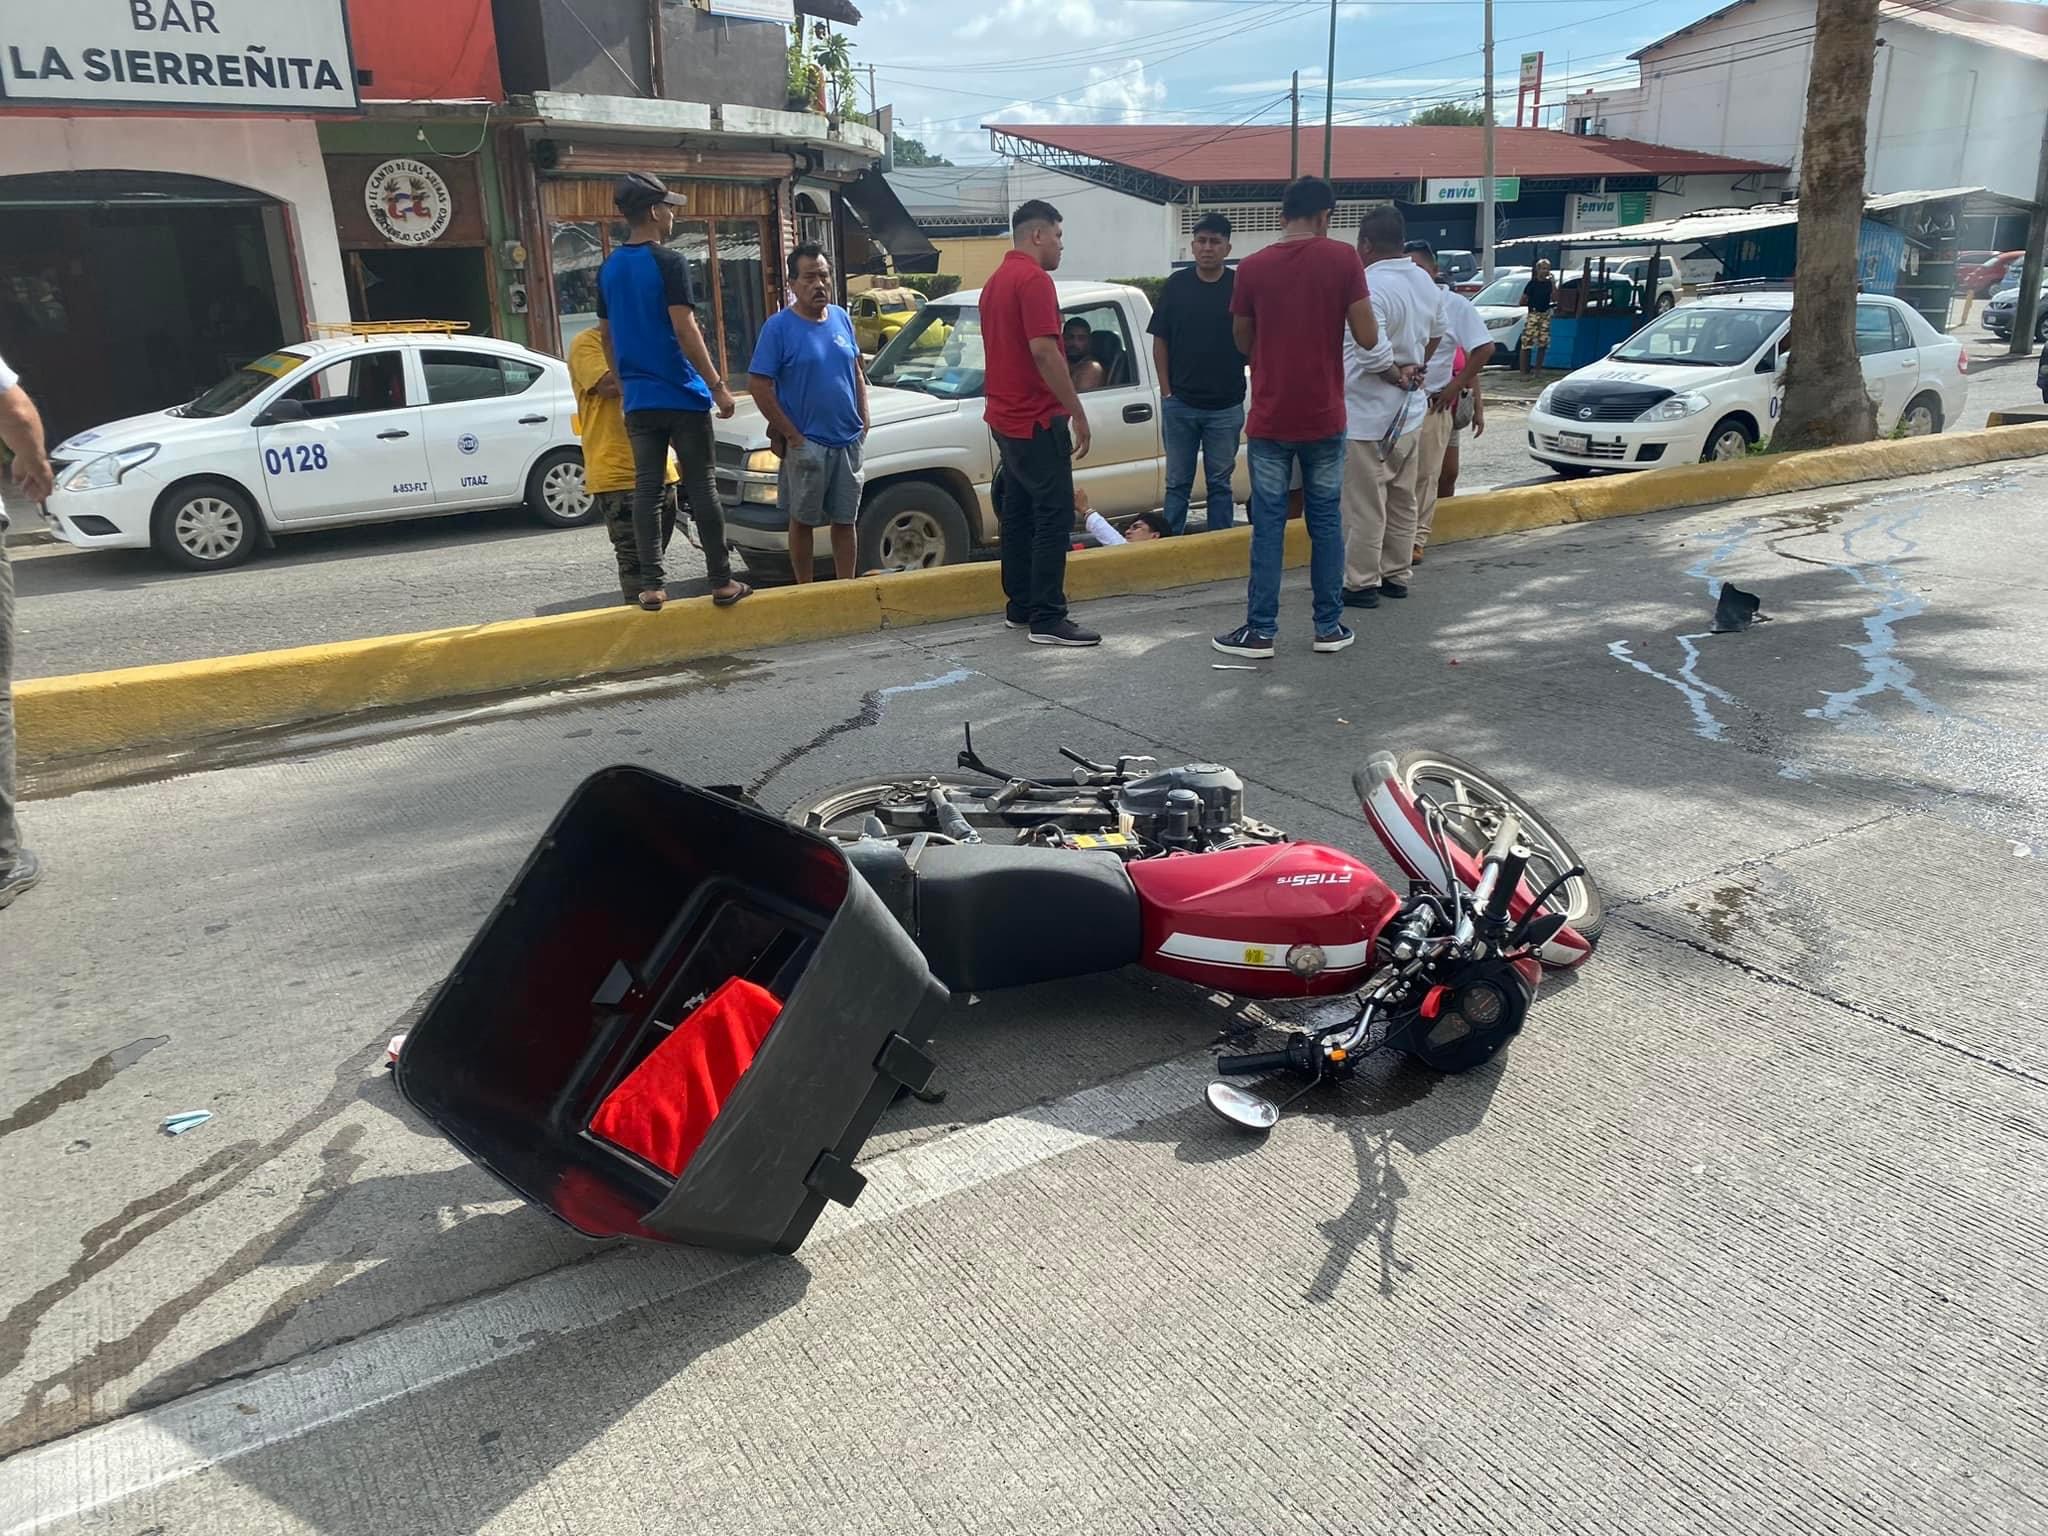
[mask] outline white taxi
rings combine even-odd
[[[155,549],[167,562],[196,571],[227,568],[247,559],[267,539],[304,530],[526,504],[543,523],[565,527],[587,523],[595,513],[583,482],[570,379],[564,362],[513,343],[431,329],[371,326],[288,346],[246,364],[189,403],[80,432],[51,451],[56,484],[43,512],[57,538],[83,549]]]
[[[1677,307],[1647,324],[1601,361],[1577,370],[1543,390],[1530,414],[1526,440],[1533,458],[1568,477],[1600,470],[1647,470],[1671,464],[1740,458],[1769,437],[1782,405],[1785,348],[1793,297],[1791,292],[1762,290],[1711,295]],[[1863,295],[1856,302],[1855,334],[1866,387],[1876,404],[1878,432],[1922,435],[1940,431],[1963,411],[1967,398],[1967,359],[1961,344],[1943,336],[1913,308],[1889,296]]]

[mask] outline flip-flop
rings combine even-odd
[[[754,590],[750,585],[739,583],[737,591],[725,594],[713,594],[712,601],[716,607],[730,607],[752,594]]]
[[[665,604],[666,598],[666,591],[656,592],[651,590],[641,594],[637,599],[638,605],[643,611],[654,612],[661,611]]]

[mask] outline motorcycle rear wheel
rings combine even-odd
[[[1428,796],[1444,806],[1464,805],[1471,808],[1470,814],[1446,816],[1446,829],[1453,840],[1476,858],[1482,855],[1500,823],[1501,811],[1513,812],[1522,829],[1522,844],[1531,851],[1526,880],[1532,890],[1541,890],[1559,876],[1583,862],[1564,835],[1522,797],[1489,772],[1448,754],[1415,750],[1396,756],[1398,782],[1412,797]],[[1571,878],[1546,905],[1549,910],[1564,913],[1571,927],[1590,943],[1596,944],[1604,926],[1604,902],[1590,874]]]
[[[788,807],[784,819],[837,840],[860,837],[867,817],[912,784],[939,782],[987,842],[1021,841],[1032,820],[1061,819],[1029,816],[1028,808],[1017,807],[1014,820],[1005,820],[1002,812],[989,812],[977,805],[1001,787],[1000,783],[976,774],[922,771],[888,776],[879,775],[833,786]],[[927,811],[914,829],[892,824],[891,831],[901,836],[911,831],[940,832],[937,822]]]

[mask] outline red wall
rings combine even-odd
[[[346,0],[357,69],[373,71],[373,82],[360,89],[364,101],[477,99],[502,100],[491,0]]]

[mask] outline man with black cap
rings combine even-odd
[[[731,418],[736,402],[713,363],[693,309],[695,297],[687,261],[668,244],[682,199],[649,173],[631,173],[617,183],[614,202],[629,226],[628,238],[606,260],[598,275],[596,311],[613,374],[620,386],[635,470],[633,518],[640,573],[639,606],[658,612],[666,597],[659,512],[670,446],[681,464],[683,493],[698,531],[716,606],[731,606],[752,592],[732,576],[713,470],[714,441],[709,412]]]

